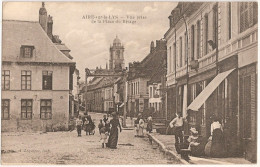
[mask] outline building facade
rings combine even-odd
[[[65,130],[68,128],[69,112],[69,96],[72,89],[72,84],[70,79],[75,67],[75,63],[60,51],[55,45],[49,35],[53,33],[50,29],[46,29],[42,24],[47,25],[47,12],[43,5],[39,12],[40,13],[40,18],[39,22],[19,21],[4,20],[3,23],[2,71],[2,131],[46,131]],[[41,14],[44,14],[44,18]]]
[[[176,112],[181,112],[183,116],[187,116],[188,124],[186,127],[186,133],[190,127],[196,127],[200,134],[206,138],[210,137],[210,117],[214,115],[219,117],[224,128],[224,133],[226,140],[226,146],[230,156],[240,155],[244,154],[245,158],[253,162],[256,161],[256,128],[257,123],[256,118],[256,109],[257,61],[257,31],[258,27],[257,20],[257,2],[206,2],[202,3],[196,2],[187,2],[178,4],[169,17],[170,23],[170,27],[165,36],[167,43],[167,84],[168,88],[167,93],[167,118],[171,119]]]
[[[149,115],[151,110],[149,104],[149,81],[151,84],[160,82],[161,77],[163,72],[164,60],[166,60],[166,41],[162,40],[156,40],[156,46],[154,46],[154,42],[151,42],[150,49],[150,53],[140,62],[129,63],[129,68],[127,81],[128,85],[128,97],[128,111],[129,115],[134,116],[135,116],[139,113],[143,113],[144,117]]]

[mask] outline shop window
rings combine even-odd
[[[10,71],[8,70],[2,70],[2,90],[10,90]]]
[[[21,118],[24,119],[32,119],[32,99],[22,99],[21,102]]]
[[[22,70],[21,75],[21,89],[24,90],[31,90],[31,71],[28,71]]]
[[[43,90],[52,90],[52,71],[43,71],[42,80],[42,86]]]
[[[10,100],[8,99],[2,99],[2,111],[1,118],[4,119],[9,119],[10,117]]]
[[[40,105],[40,118],[43,119],[51,119],[52,117],[52,100],[48,99],[49,100],[41,100]]]

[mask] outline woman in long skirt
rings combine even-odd
[[[110,120],[111,129],[110,131],[110,135],[108,140],[107,147],[114,149],[118,148],[117,147],[118,139],[118,127],[120,128],[120,132],[122,131],[120,123],[118,117],[117,119],[117,115],[114,111],[111,115],[113,116],[113,119]]]
[[[225,155],[225,147],[224,142],[223,131],[222,126],[219,120],[215,117],[212,119],[214,119],[212,124],[211,125],[212,142],[210,153],[211,157],[224,157]]]

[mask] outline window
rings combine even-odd
[[[8,70],[3,70],[2,73],[2,90],[10,90],[10,71]]]
[[[52,71],[43,71],[42,80],[42,89],[45,90],[52,90]]]
[[[48,99],[46,100],[41,100],[40,103],[40,118],[43,119],[51,119],[52,117],[52,100]]]
[[[24,90],[31,90],[31,71],[27,71],[23,70],[21,76],[21,89]]]
[[[183,48],[182,41],[182,37],[180,37],[179,50],[179,66],[182,67],[182,46]]]
[[[213,9],[213,38],[212,38],[215,45],[217,45],[218,40],[217,42],[218,27],[218,5],[216,4]]]
[[[172,48],[170,45],[169,50],[169,58],[168,62],[169,66],[168,64],[168,70],[170,74],[172,71],[172,62],[173,64],[172,59]]]
[[[208,54],[208,15],[205,15],[204,18],[204,55]]]
[[[240,32],[242,32],[249,28],[257,23],[258,11],[258,6],[257,2],[241,2],[239,3],[240,9]]]
[[[2,116],[1,114],[2,118],[3,119],[9,119],[10,117],[10,100],[8,99],[2,99]]]
[[[21,56],[21,57],[26,58],[31,58],[33,54],[33,52],[34,46],[26,46],[22,45],[20,50]]]
[[[173,71],[176,71],[177,63],[176,64],[177,58],[176,45],[176,43],[174,43],[173,52],[174,56],[173,57],[173,63],[174,67],[173,65]]]
[[[24,119],[32,119],[32,99],[22,99],[21,102],[21,118]]]
[[[201,40],[201,25],[199,20],[197,23],[197,58],[198,60],[201,56],[201,42],[200,44]]]
[[[187,63],[187,52],[188,54],[187,49],[187,45],[186,47],[187,43],[187,33],[185,32],[184,46],[184,62],[183,60],[185,66]]]
[[[194,39],[195,41],[194,34],[195,36],[194,31],[194,25],[192,25],[191,28],[191,60],[194,60],[194,52],[195,54],[194,50],[195,52],[194,45],[195,42]]]
[[[154,97],[153,96],[152,91],[152,87],[150,87],[150,98]]]
[[[231,2],[228,2],[228,39],[231,39],[231,26],[232,28],[231,21],[232,16],[231,7]]]

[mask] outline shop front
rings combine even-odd
[[[218,117],[223,127],[224,136],[225,140],[225,147],[227,148],[229,156],[233,156],[238,153],[239,153],[238,148],[239,148],[238,143],[237,127],[238,117],[238,86],[237,59],[236,55],[218,63],[218,73],[215,68],[205,74],[200,76],[201,80],[190,79],[191,82],[189,86],[189,90],[190,94],[188,102],[188,116],[189,128],[194,127],[198,130],[200,135],[206,139],[211,135],[210,131],[212,122],[211,117],[214,116]]]

